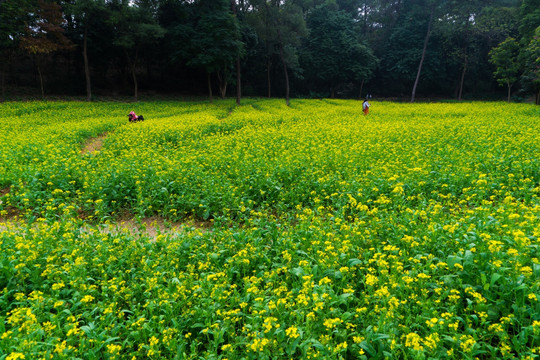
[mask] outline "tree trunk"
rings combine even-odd
[[[147,77],[149,85],[154,83],[153,79],[153,75],[152,66],[153,65],[150,60],[151,59],[147,59],[146,63],[147,73]]]
[[[465,49],[465,60],[461,75],[460,82],[458,97],[458,101],[461,101],[462,99],[463,90],[465,75],[468,65],[468,56]]]
[[[240,60],[240,56],[237,56],[236,61],[237,82],[236,90],[237,88],[236,97],[236,101],[237,105],[240,105],[241,95],[241,77]],[[236,1],[234,0],[230,0],[231,8],[233,13],[235,17],[237,16],[237,12]],[[243,8],[243,2],[241,5],[242,5]]]
[[[270,42],[266,41],[267,59],[267,76],[268,94],[268,98],[271,98],[271,79],[270,75],[271,63],[269,43]],[[268,3],[265,1],[264,3],[266,11],[265,12],[265,23],[266,39],[269,39],[269,18],[268,14],[269,12],[268,7]]]
[[[41,70],[40,65],[39,59],[36,59],[36,63],[39,76],[40,82],[41,96],[42,100],[45,100],[44,93],[43,79]]]
[[[85,25],[83,44],[83,55],[85,72],[86,84],[87,101],[90,102],[92,98],[91,91],[91,83],[89,65],[88,60],[87,47],[88,27]]]
[[[411,98],[411,102],[415,101],[416,90],[419,80],[423,64],[429,39],[431,32],[432,23],[433,19],[434,11],[434,7],[432,6],[430,14],[430,20],[429,18],[428,28],[424,42],[424,44],[421,59],[419,65],[415,82],[413,88]]]
[[[212,87],[211,84],[211,76],[210,72],[207,71],[207,82],[209,94],[209,99],[210,103],[213,103]]]
[[[241,101],[241,70],[240,57],[238,56],[236,60],[237,80],[237,94],[236,101],[237,105],[240,105]]]
[[[130,73],[133,81],[134,91],[134,101],[137,102],[138,100],[138,83],[136,75],[137,54],[138,50],[135,50],[135,54],[133,58],[130,57],[127,49],[124,50],[124,51],[127,61]]]
[[[289,106],[290,104],[289,93],[290,89],[289,84],[289,79],[288,74],[287,67],[284,56],[283,45],[279,28],[277,28],[277,31],[280,48],[280,57],[283,65],[285,77],[286,87],[286,105]]]
[[[271,63],[270,58],[268,55],[267,62],[267,80],[268,94],[268,98],[271,98],[271,80],[270,71]]]
[[[134,101],[137,102],[138,100],[138,85],[135,68],[135,62],[134,62],[131,67],[132,78],[134,83]]]
[[[363,88],[365,80],[366,79],[362,79],[360,89],[359,95],[359,99],[360,99],[364,98],[362,96]]]
[[[224,75],[219,71],[218,70],[217,77],[218,75],[219,86],[220,98],[223,99],[224,99],[226,95],[227,85],[226,76]]]
[[[0,102],[4,102],[5,100],[5,65],[3,65],[1,71],[0,75],[1,79],[1,91]]]
[[[509,83],[507,83],[508,87],[507,102],[510,103],[511,97],[511,89],[512,85]]]
[[[367,6],[366,1],[364,1],[363,12],[363,30],[362,32],[364,37],[366,36],[367,32]]]
[[[536,101],[535,103],[536,105],[540,105],[540,89],[537,89],[536,96]]]

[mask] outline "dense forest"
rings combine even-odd
[[[185,96],[236,97],[239,102],[243,96],[294,97],[325,97],[362,98],[368,95],[412,101],[419,98],[498,99],[540,101],[540,0],[0,0],[0,72],[1,100],[15,99],[22,94],[73,96],[84,96],[89,102],[97,96],[133,96],[135,100],[142,94],[172,94]]]

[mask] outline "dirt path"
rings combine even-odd
[[[98,151],[102,148],[104,141],[104,140],[108,133],[104,133],[96,137],[88,139],[81,150],[82,154],[92,154]]]
[[[9,186],[8,187],[1,189],[0,190],[0,197],[1,197],[9,193],[11,189]]]
[[[178,233],[193,231],[197,231],[202,234],[211,231],[210,224],[191,223],[170,223],[159,217],[153,217],[139,220],[135,219],[128,219],[115,222],[116,223],[98,225],[101,233],[115,234],[127,232],[133,235],[145,236],[155,240],[160,235],[172,235]]]
[[[160,236],[173,236],[179,233],[184,233],[195,232],[201,235],[212,231],[210,222],[206,223],[191,222],[181,223],[170,223],[159,217],[154,217],[139,220],[135,219],[118,220],[117,222],[104,224],[84,224],[79,228],[82,232],[89,233],[98,233],[112,235],[112,236],[124,233],[127,233],[138,238],[144,237],[154,241]],[[0,234],[4,231],[19,233],[23,232],[27,227],[27,222],[16,217],[7,218],[5,217],[0,217]],[[38,224],[34,223],[32,227],[37,228]]]

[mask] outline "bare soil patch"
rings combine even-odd
[[[0,189],[0,197],[1,197],[9,193],[11,189],[9,186],[7,187],[6,187],[2,189]]]
[[[125,219],[114,223],[99,225],[100,231],[101,233],[115,234],[125,232],[135,235],[145,236],[155,240],[160,235],[172,235],[188,231],[195,230],[204,233],[211,231],[211,223],[185,222],[169,222],[160,217],[157,216],[143,219]]]
[[[104,140],[107,135],[107,132],[96,137],[88,139],[81,150],[82,154],[92,154],[100,150],[103,146]]]
[[[139,219],[131,218],[103,224],[95,224],[87,223],[81,226],[80,231],[87,233],[98,233],[111,235],[126,234],[132,235],[136,238],[143,237],[155,242],[159,236],[173,236],[177,234],[184,233],[196,232],[200,234],[211,232],[212,222],[199,222],[193,221],[181,222],[169,222],[160,217],[156,216],[151,218]],[[24,231],[28,227],[26,222],[15,215],[15,216],[0,217],[0,233],[4,231],[16,232],[18,233]],[[35,222],[32,226],[39,226]]]
[[[9,221],[15,219],[15,221],[20,213],[18,209],[12,206],[6,206],[3,202],[2,197],[10,193],[11,189],[9,186],[4,188],[0,189],[0,210],[2,210],[2,207],[4,212],[0,212],[0,222],[5,221]]]

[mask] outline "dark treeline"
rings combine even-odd
[[[333,97],[362,98],[369,94],[379,97],[393,97],[414,101],[415,97],[439,97],[460,99],[499,98],[503,94],[523,99],[533,97],[538,104],[540,85],[540,0],[0,0],[0,82],[2,99],[11,99],[27,90],[44,95],[83,95],[90,101],[95,96],[133,96],[136,100],[140,93],[219,97],[265,96],[296,97]]]

